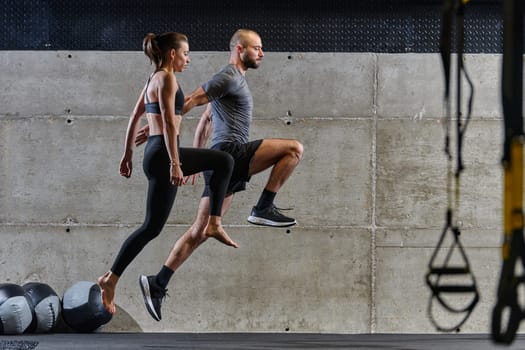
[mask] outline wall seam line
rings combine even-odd
[[[376,191],[377,169],[377,160],[376,156],[377,146],[377,101],[378,79],[378,55],[374,54],[373,100],[372,123],[372,128],[371,157],[371,202],[371,221],[370,232],[371,236],[370,249],[370,312],[370,333],[376,333],[377,328],[376,321],[377,314],[376,303],[376,250]]]

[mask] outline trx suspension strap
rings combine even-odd
[[[518,287],[525,288],[525,250],[523,232],[524,225],[522,204],[523,196],[523,123],[522,119],[523,67],[523,0],[504,0],[503,62],[502,73],[502,99],[504,123],[504,144],[502,164],[504,171],[504,193],[503,210],[504,232],[502,248],[502,255],[503,261],[497,293],[497,299],[492,316],[491,334],[494,342],[498,343],[509,344],[513,341],[521,321],[525,316],[525,312],[519,301]],[[521,268],[521,273],[517,274],[516,267]]]
[[[443,66],[445,81],[444,105],[445,153],[447,157],[447,200],[446,221],[437,245],[432,255],[428,265],[429,270],[426,275],[426,282],[431,292],[427,309],[430,320],[438,331],[456,331],[468,318],[479,300],[479,295],[475,279],[470,267],[469,261],[459,238],[461,233],[458,222],[458,214],[460,199],[460,175],[463,170],[462,149],[464,135],[471,115],[473,96],[473,85],[463,65],[464,19],[464,5],[469,0],[445,0],[444,4],[441,31],[440,50]],[[451,149],[451,101],[450,97],[452,38],[452,30],[455,18],[457,61],[456,139],[456,170],[453,169],[453,157]],[[460,321],[450,326],[443,326],[437,322],[433,312],[434,301],[436,301],[448,312],[459,315]],[[461,110],[461,84],[463,75],[467,81],[470,91],[467,114],[463,121]],[[460,306],[450,300],[454,294],[460,294]],[[452,244],[447,248],[443,246],[446,238],[450,233]],[[463,284],[449,282],[460,279]],[[468,304],[463,305],[467,295]],[[457,257],[452,256],[456,252]]]

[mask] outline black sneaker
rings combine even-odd
[[[157,321],[161,321],[161,306],[162,302],[166,295],[167,289],[164,289],[157,284],[156,280],[156,276],[148,276],[140,275],[139,282],[144,299],[145,304],[148,311],[153,318]]]
[[[256,207],[253,207],[251,214],[247,219],[250,223],[258,225],[270,226],[275,227],[286,227],[295,225],[297,223],[295,219],[286,216],[279,212],[279,210],[272,204],[271,206],[265,209],[261,210]]]

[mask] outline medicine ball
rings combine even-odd
[[[44,333],[52,331],[56,327],[60,312],[61,306],[60,298],[54,290],[48,284],[37,282],[33,282],[22,285],[26,295],[29,299],[35,312],[36,322],[30,327],[29,332]]]
[[[0,284],[0,334],[22,334],[27,330],[33,321],[33,311],[31,303],[26,296],[23,288],[18,285],[9,283]]]
[[[71,286],[64,294],[62,302],[62,316],[65,323],[75,331],[84,333],[96,331],[111,320],[112,316],[104,307],[101,300],[101,291],[97,283],[86,281],[80,281]]]

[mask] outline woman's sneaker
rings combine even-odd
[[[268,226],[275,227],[286,227],[295,225],[297,223],[295,219],[286,216],[279,212],[279,211],[273,204],[269,207],[261,210],[256,207],[253,208],[250,215],[247,220],[252,224]]]
[[[157,321],[161,321],[161,306],[162,302],[166,295],[167,290],[158,285],[156,281],[156,276],[150,276],[140,275],[139,282],[144,299],[145,304],[148,311],[153,318]]]

